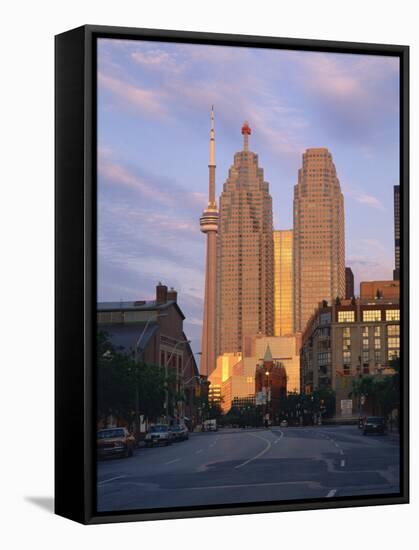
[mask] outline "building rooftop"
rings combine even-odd
[[[144,301],[128,301],[106,302],[97,302],[97,312],[105,312],[128,311],[160,311],[165,310],[172,306],[175,307],[184,320],[185,316],[175,300],[172,300],[160,303],[155,300],[151,301]]]
[[[138,345],[138,352],[144,351],[153,335],[154,335],[159,328],[157,323],[147,323],[139,323],[131,325],[112,324],[106,327],[105,331],[108,335],[110,341],[117,351],[122,351],[135,353],[135,346]],[[142,337],[139,343],[138,340]]]

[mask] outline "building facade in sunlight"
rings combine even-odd
[[[273,232],[274,244],[274,332],[275,336],[282,336],[293,333],[293,324],[294,320],[293,305],[293,230],[277,230]]]
[[[303,331],[309,318],[322,300],[331,301],[337,297],[343,298],[345,294],[345,240],[344,217],[344,200],[331,153],[325,148],[310,148],[303,155],[303,163],[298,174],[298,182],[294,189],[294,280],[295,284],[294,299],[294,331]]]
[[[221,195],[217,247],[217,306],[216,347],[217,356],[227,352],[240,352],[244,335],[261,333],[269,335],[273,335],[274,323],[273,292],[274,286],[272,200],[269,190],[269,185],[264,179],[263,169],[258,165],[258,155],[249,150],[248,141],[251,130],[246,121],[242,128],[244,141],[242,150],[236,153]]]

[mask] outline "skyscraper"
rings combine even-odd
[[[248,141],[251,130],[246,121],[242,128],[243,140],[243,150],[236,153],[220,198],[220,213],[217,246],[217,317],[216,344],[217,356],[226,352],[241,352],[243,336],[261,333],[268,335],[273,335],[273,240],[272,199],[269,193],[269,185],[264,179],[263,169],[258,166],[258,155],[248,150]]]
[[[274,244],[274,332],[275,336],[282,336],[292,334],[294,318],[293,309],[293,230],[278,230],[273,232]]]
[[[349,267],[345,267],[345,297],[346,299],[350,299],[354,297],[354,276],[351,268]]]
[[[321,300],[330,301],[345,294],[345,251],[344,228],[344,201],[331,153],[325,148],[309,148],[303,155],[303,163],[298,174],[298,182],[294,189],[294,274],[295,280],[294,303],[294,329],[301,332]]]
[[[214,112],[212,108],[211,119],[210,142],[209,175],[209,193],[208,206],[203,212],[200,222],[201,231],[207,235],[206,261],[205,284],[204,308],[202,341],[202,351],[200,369],[201,374],[208,376],[216,367],[215,344],[215,329],[216,323],[215,319],[216,311],[216,262],[217,251],[216,247],[218,224],[218,212],[215,197],[215,143]]]
[[[395,268],[393,274],[393,280],[399,280],[400,276],[400,186],[396,185],[394,188],[394,227],[395,249]]]

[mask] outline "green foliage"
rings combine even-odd
[[[99,418],[103,418],[111,414],[124,419],[130,424],[138,413],[153,420],[164,413],[165,389],[167,384],[169,395],[169,405],[178,397],[175,393],[173,375],[169,374],[166,378],[164,370],[159,366],[135,362],[133,358],[127,353],[119,351],[114,348],[105,332],[99,331],[97,335],[97,410]]]
[[[350,395],[356,397],[365,396],[368,410],[373,414],[380,414],[385,416],[391,413],[391,411],[400,407],[400,359],[396,358],[391,361],[391,367],[394,371],[394,374],[385,374],[380,376],[362,375],[353,381],[352,386],[352,391]]]
[[[220,421],[221,425],[232,425],[240,427],[253,426],[251,427],[262,426],[263,422],[263,414],[262,407],[251,404],[241,407],[233,406],[228,413],[221,417]]]

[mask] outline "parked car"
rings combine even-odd
[[[181,424],[175,424],[170,427],[170,433],[171,431],[173,441],[181,441],[189,439],[189,433],[188,429],[185,425]]]
[[[129,457],[133,455],[136,444],[135,438],[126,428],[118,427],[119,428],[102,429],[97,432],[97,453],[98,457],[117,456]]]
[[[209,420],[205,420],[203,424],[203,431],[217,431],[217,420],[215,419],[207,419]]]
[[[165,445],[167,446],[171,444],[173,439],[172,434],[167,425],[163,424],[155,424],[150,427],[145,437],[145,445],[148,447],[155,445]]]
[[[379,433],[377,434],[385,435],[387,432],[386,422],[384,417],[367,417],[364,423],[364,428],[363,435],[374,433]]]
[[[280,423],[280,427],[288,427],[288,421],[284,419],[284,421],[283,419]]]

